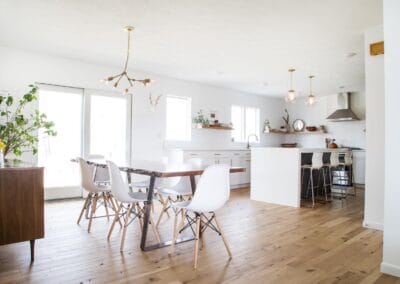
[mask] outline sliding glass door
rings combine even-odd
[[[41,85],[39,95],[39,110],[47,115],[48,119],[52,120],[55,124],[55,128],[57,132],[57,136],[53,137],[47,137],[39,132],[38,159],[39,164],[45,167],[45,188],[59,188],[59,190],[53,190],[53,192],[46,192],[47,198],[55,198],[59,194],[69,198],[69,193],[73,196],[79,193],[79,175],[77,169],[77,165],[69,161],[73,158],[81,155],[82,151],[82,129],[83,93],[83,89],[73,88],[57,87]],[[64,193],[58,192],[63,191]]]
[[[96,91],[39,84],[39,110],[46,114],[50,120],[54,121],[57,137],[46,137],[39,132],[38,162],[45,167],[45,186],[47,199],[72,197],[82,195],[80,184],[79,170],[76,163],[71,162],[71,159],[79,156],[89,158],[103,157],[121,164],[129,162],[130,154],[131,100],[129,96],[124,96]]]
[[[88,148],[85,156],[90,157],[95,157],[102,156],[119,164],[124,164],[129,162],[130,154],[130,130],[131,120],[130,109],[131,105],[130,100],[130,96],[125,96],[114,94],[112,95],[101,93],[97,91],[86,91],[86,97],[87,107],[86,109],[89,114],[87,116],[89,120],[86,128],[87,132]]]

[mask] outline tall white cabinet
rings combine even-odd
[[[240,173],[234,173],[230,175],[231,188],[237,188],[250,185],[250,170],[251,154],[250,150],[190,150],[185,150],[184,153],[184,159],[187,160],[191,158],[200,158],[203,165],[222,164],[227,164],[233,167],[244,167],[247,171]]]

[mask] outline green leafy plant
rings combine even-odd
[[[199,110],[197,113],[197,115],[193,117],[192,121],[196,124],[209,125],[209,121],[205,116],[202,111],[203,110]]]
[[[57,134],[54,128],[54,123],[48,120],[45,114],[36,109],[28,114],[25,114],[25,107],[37,100],[36,94],[38,90],[38,87],[34,85],[29,85],[30,89],[22,98],[17,101],[10,95],[4,96],[0,95],[0,139],[5,145],[3,152],[4,156],[10,153],[13,153],[17,156],[21,156],[23,152],[28,152],[32,151],[35,155],[37,152],[37,145],[39,140],[38,133],[39,130],[43,129],[44,135],[51,136],[56,136]]]

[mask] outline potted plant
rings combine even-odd
[[[204,115],[202,110],[198,110],[196,117],[195,115],[192,120],[194,124],[195,124],[197,128],[201,128],[201,127],[209,125],[209,121]]]
[[[38,133],[39,130],[44,130],[43,133],[49,136],[54,136],[57,134],[54,128],[54,123],[48,120],[44,113],[40,113],[38,109],[33,108],[33,111],[28,112],[24,109],[38,99],[37,96],[38,87],[34,85],[29,85],[30,89],[21,99],[15,100],[13,96],[9,95],[4,96],[0,94],[0,137],[2,152],[5,159],[12,152],[16,157],[21,156],[23,152],[33,152],[33,154],[37,154],[37,144],[39,140]]]

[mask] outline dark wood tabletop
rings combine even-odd
[[[206,166],[202,166],[198,167],[186,163],[182,164],[171,164],[154,161],[138,160],[134,161],[128,165],[119,165],[120,170],[129,173],[133,173],[150,176],[161,177],[193,176],[200,175],[203,173]],[[106,160],[88,160],[88,164],[89,163],[97,167],[106,167]],[[243,167],[230,167],[230,173],[235,173],[244,172],[247,170]],[[74,158],[73,161],[77,161]]]

